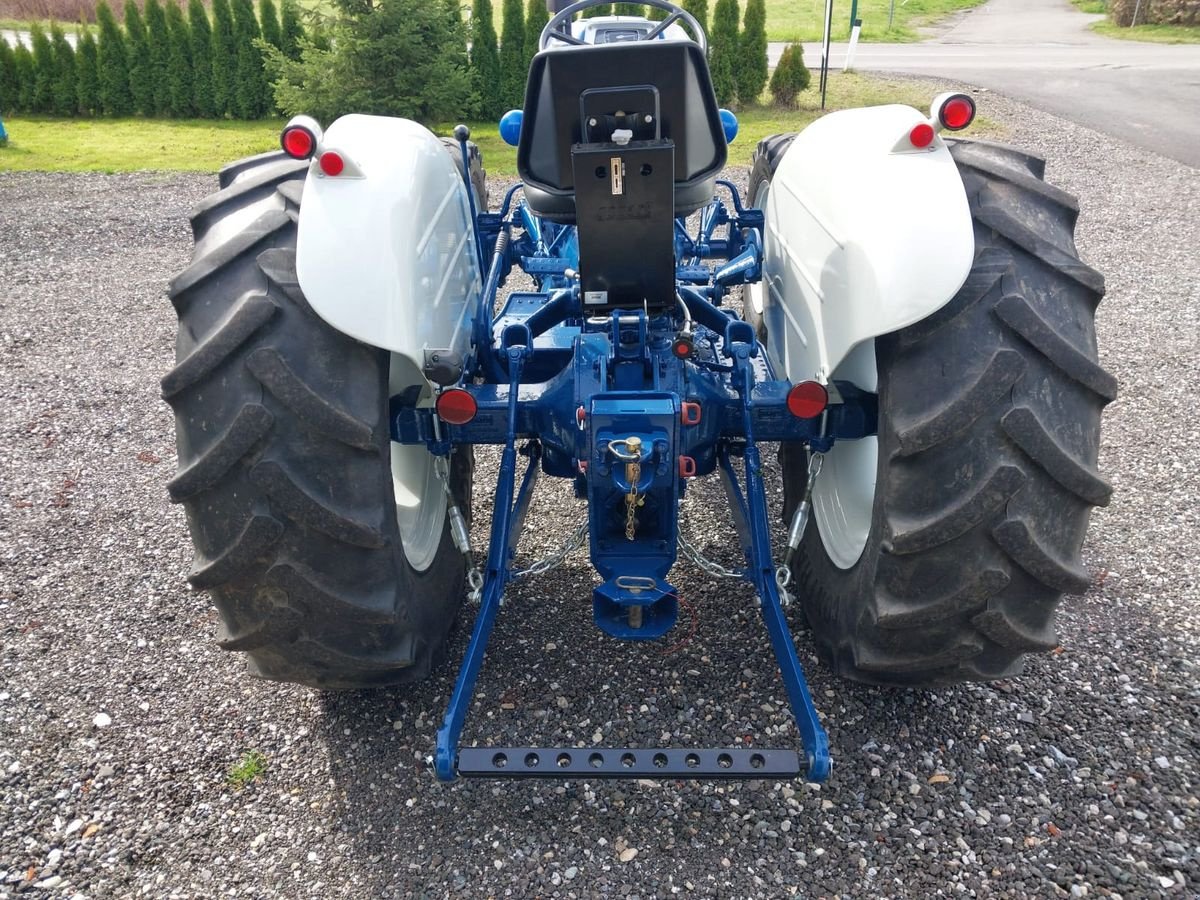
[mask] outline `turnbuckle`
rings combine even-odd
[[[788,571],[790,580],[791,561],[799,547],[807,527],[811,511],[811,498],[815,483],[822,466],[824,454],[810,451],[808,461],[808,475],[803,495],[794,512],[789,528],[786,551],[783,566],[779,567]]]

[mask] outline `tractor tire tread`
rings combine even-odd
[[[226,164],[218,171],[218,183],[220,189],[225,189],[246,172],[256,170],[261,167],[277,162],[290,159],[282,149],[268,151]]]
[[[201,241],[212,222],[220,218],[234,208],[245,205],[248,200],[274,193],[284,183],[304,184],[293,179],[296,173],[307,169],[309,163],[305,160],[295,160],[285,156],[282,160],[251,170],[250,174],[202,200],[193,207],[189,214],[194,241]]]
[[[1055,612],[1062,595],[1083,593],[1093,582],[1079,555],[1091,507],[1108,503],[1113,489],[1097,470],[1101,410],[1116,394],[1117,382],[1097,361],[1093,315],[1104,290],[1103,276],[1077,258],[1073,234],[1079,204],[1061,191],[1040,186],[1045,165],[1035,157],[1009,148],[956,141],[951,146],[968,198],[975,228],[976,262],[958,295],[931,317],[876,341],[880,372],[880,460],[872,538],[856,566],[838,570],[823,549],[818,526],[808,528],[793,570],[818,649],[841,675],[870,683],[914,686],[1003,678],[1021,671],[1025,654],[1057,647]],[[804,481],[804,455],[785,446],[785,521]]]
[[[227,472],[267,435],[275,421],[273,415],[262,404],[250,402],[244,405],[230,424],[218,435],[209,448],[199,453],[194,461],[168,482],[168,491],[173,502],[180,502],[216,485]]]
[[[252,674],[332,691],[406,683],[424,678],[440,660],[464,592],[466,566],[445,525],[433,563],[420,573],[407,566],[392,500],[387,394],[389,354],[331,329],[312,311],[299,287],[294,264],[298,211],[307,168],[272,152],[225,168],[221,193],[200,208],[206,220],[193,262],[171,283],[170,295],[180,319],[176,366],[163,378],[163,392],[176,413],[180,467],[169,488],[172,499],[183,503],[196,550],[189,582],[210,592],[220,614],[218,645],[244,653]],[[472,467],[468,455],[456,452],[451,463],[451,487],[468,514]]]
[[[1021,295],[1011,294],[1001,298],[995,308],[996,315],[1009,327],[1039,351],[1065,374],[1096,393],[1107,403],[1115,399],[1117,391],[1117,380],[1059,333]]]
[[[278,309],[277,304],[265,293],[247,293],[232,305],[227,316],[210,335],[165,375],[161,382],[162,397],[169,401],[176,395],[205,378],[271,319]]]
[[[968,429],[1000,399],[1026,371],[1025,361],[1021,354],[1012,350],[1000,349],[993,354],[985,369],[972,381],[964,384],[940,406],[924,417],[909,424],[897,421],[898,456],[909,456],[942,443]]]
[[[372,427],[342,408],[334,401],[319,394],[289,367],[283,355],[274,347],[261,347],[248,355],[246,363],[249,370],[276,399],[313,430],[342,443],[370,452],[378,452],[379,447]]]

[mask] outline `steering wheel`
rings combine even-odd
[[[610,5],[609,0],[579,0],[556,14],[544,27],[539,37],[539,50],[546,50],[554,40],[573,45],[589,45],[586,41],[579,39],[570,33],[570,21],[577,13],[593,7]],[[642,5],[655,7],[667,11],[668,17],[660,22],[649,32],[639,37],[641,41],[657,39],[670,25],[679,20],[692,32],[702,52],[707,56],[707,39],[704,31],[695,17],[683,9],[665,0],[637,0]]]

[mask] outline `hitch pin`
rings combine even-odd
[[[784,567],[790,569],[792,559],[800,544],[806,529],[811,511],[811,495],[823,462],[823,454],[810,452],[808,464],[808,476],[803,496],[794,513],[789,528],[787,544],[787,549],[784,560]]]

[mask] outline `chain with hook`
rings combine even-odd
[[[525,568],[512,573],[513,578],[542,574],[556,568],[564,562],[569,555],[585,543],[588,533],[588,521],[584,520],[578,526],[562,547]]]
[[[740,570],[729,569],[718,563],[705,557],[701,551],[686,538],[680,529],[677,538],[678,545],[687,557],[699,568],[709,574],[721,578],[744,578],[744,572]]]

